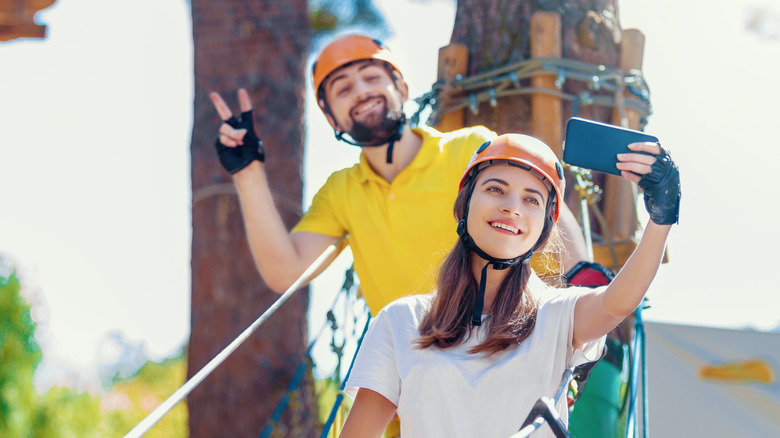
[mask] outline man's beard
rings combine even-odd
[[[405,121],[405,115],[402,109],[398,111],[388,109],[380,120],[374,126],[370,126],[361,122],[354,121],[352,129],[345,132],[351,136],[353,140],[363,146],[380,146],[389,142],[390,138],[398,132],[400,127]]]

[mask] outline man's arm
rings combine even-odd
[[[267,181],[264,165],[257,160],[232,176],[239,195],[248,242],[257,266],[263,279],[270,288],[281,293],[294,282],[328,246],[338,238],[311,232],[297,232],[292,234],[288,232],[276,207]],[[315,276],[331,263],[337,255],[333,255],[314,275]]]
[[[223,122],[219,129],[219,135],[216,146],[221,164],[232,174],[239,197],[248,241],[256,264],[261,275],[268,286],[279,293],[286,290],[337,237],[328,236],[310,232],[289,233],[284,224],[273,199],[268,183],[264,166],[265,155],[261,141],[254,130],[251,101],[245,89],[239,89],[238,94],[241,113],[239,118],[234,117],[231,110],[218,93],[211,93],[210,98]],[[322,265],[312,278],[331,263],[336,254]]]

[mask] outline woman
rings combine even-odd
[[[638,184],[645,190],[645,201],[651,219],[636,250],[610,285],[599,289],[547,287],[527,265],[532,252],[542,250],[556,235],[556,225],[565,185],[561,165],[549,147],[533,137],[512,133],[483,144],[472,158],[462,178],[454,209],[460,238],[441,267],[437,290],[430,294],[405,297],[390,304],[376,316],[363,343],[347,385],[350,395],[357,393],[341,437],[379,437],[396,412],[400,416],[402,437],[505,437],[517,432],[537,399],[552,396],[566,368],[597,359],[603,348],[605,335],[639,305],[660,264],[670,226],[677,221],[679,206],[679,174],[668,153],[655,143],[634,143],[629,146],[633,153],[619,154],[617,167],[624,177]],[[556,407],[565,422],[568,414],[565,398]]]

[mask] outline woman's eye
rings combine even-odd
[[[534,205],[538,205],[540,204],[538,200],[537,199],[533,197],[528,197],[530,198],[526,198],[526,202],[529,202],[533,204]]]
[[[503,192],[500,187],[494,186],[492,186],[488,188],[487,191],[498,193],[503,193]]]

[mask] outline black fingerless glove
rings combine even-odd
[[[262,141],[257,135],[254,128],[252,110],[241,113],[240,118],[232,117],[224,122],[236,129],[246,129],[246,133],[243,139],[243,144],[235,147],[229,147],[222,144],[218,137],[215,144],[219,159],[224,168],[229,172],[233,174],[243,169],[253,161],[258,160],[264,163],[265,157],[265,153]]]
[[[681,194],[679,172],[669,153],[662,147],[660,154],[655,155],[656,160],[650,173],[643,175],[638,185],[644,192],[644,201],[651,220],[656,224],[663,225],[678,223],[679,219],[679,209]]]

